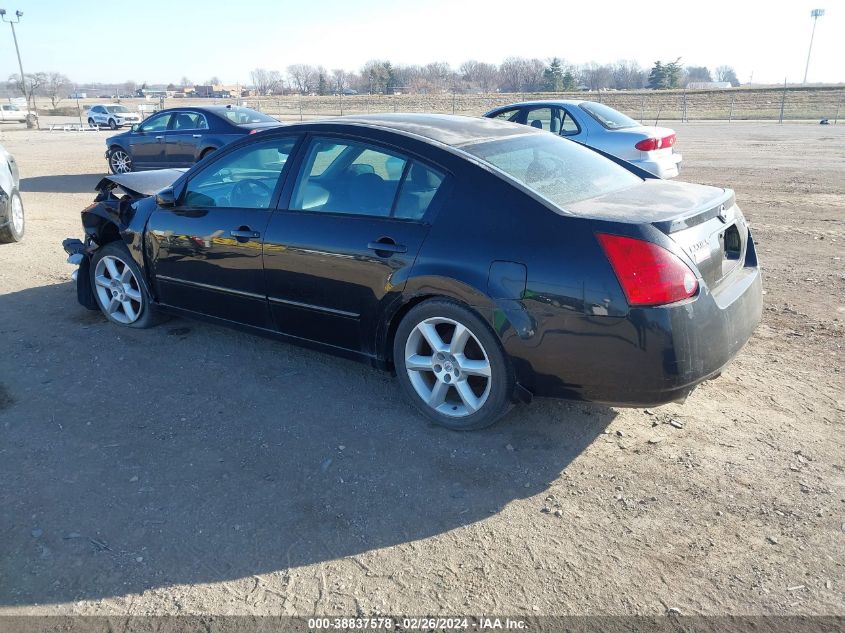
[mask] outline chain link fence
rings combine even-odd
[[[308,96],[295,95],[244,99],[249,105],[283,121],[295,121],[343,115],[391,112],[426,112],[478,116],[495,107],[524,100],[583,99],[602,102],[646,124],[662,121],[741,120],[781,121],[788,120],[829,120],[832,124],[845,114],[845,88],[740,89],[726,90],[676,91],[626,91],[555,93],[440,94],[436,95],[413,94]],[[175,100],[169,100],[168,108],[179,104]]]

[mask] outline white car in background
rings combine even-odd
[[[19,191],[19,174],[17,165],[13,157],[0,144],[0,244],[18,242],[23,238],[25,226],[23,206]]]
[[[142,119],[140,113],[132,111],[125,106],[117,104],[95,104],[90,107],[88,111],[88,123],[90,127],[99,126],[107,126],[111,129],[116,129],[125,126],[130,126],[136,123],[140,123]]]
[[[484,117],[524,124],[560,135],[624,160],[662,179],[674,178],[679,174],[683,156],[676,150],[676,132],[669,128],[643,125],[622,113],[602,103],[579,100],[550,100],[518,103],[499,107],[486,113]]]
[[[8,104],[0,104],[0,121],[7,122],[16,122],[25,123],[29,117],[33,122],[37,119],[37,115],[35,112],[29,111],[25,108],[23,109],[14,104],[6,103]]]

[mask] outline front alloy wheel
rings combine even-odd
[[[19,193],[15,189],[12,193],[8,201],[8,222],[5,227],[0,228],[0,243],[7,243],[18,242],[23,238],[25,230],[25,221],[23,204]]]
[[[115,149],[110,153],[109,164],[112,173],[117,174],[122,174],[131,172],[132,168],[132,160],[128,153],[122,149]]]
[[[439,424],[455,430],[467,430],[483,428],[493,423],[509,409],[514,385],[511,369],[497,338],[490,328],[478,315],[459,303],[444,299],[435,299],[423,303],[411,310],[399,325],[394,342],[394,362],[400,382],[411,400],[424,415]]]
[[[94,277],[96,291],[101,306],[108,317],[117,322],[125,325],[129,325],[137,321],[141,314],[143,307],[143,295],[138,280],[129,265],[120,258],[111,255],[107,255],[99,259],[95,268]]]

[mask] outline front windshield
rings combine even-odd
[[[120,105],[116,105],[114,106],[107,106],[106,108],[109,113],[127,113],[131,111],[127,107]]]
[[[549,133],[534,133],[501,140],[484,142],[461,148],[497,168],[561,208],[568,204],[614,192],[641,183],[642,179],[609,159],[574,142]]]
[[[244,107],[230,107],[220,114],[236,125],[246,125],[254,123],[262,123],[269,122],[278,123],[277,120],[260,112]]]
[[[608,106],[600,103],[590,102],[582,102],[579,106],[604,127],[611,130],[635,127],[640,125],[637,121]]]

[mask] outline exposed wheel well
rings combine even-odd
[[[199,155],[199,160],[201,160],[204,158],[209,154],[215,151],[217,149],[213,147],[209,147],[202,150]]]
[[[389,323],[383,345],[382,351],[385,364],[391,371],[394,369],[393,358],[393,346],[395,335],[399,325],[406,314],[417,305],[430,299],[447,297],[439,295],[424,295],[413,297],[400,307],[392,317]]]

